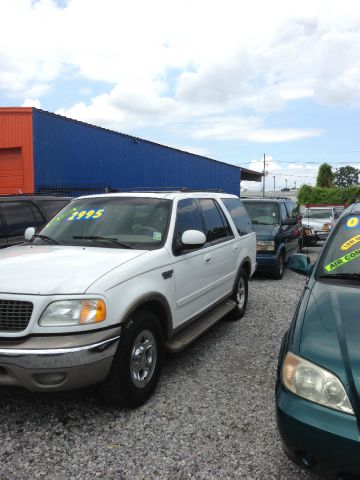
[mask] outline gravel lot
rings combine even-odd
[[[160,383],[154,397],[143,407],[135,411],[120,410],[103,406],[100,400],[91,392],[44,395],[6,388],[1,390],[0,479],[50,478],[59,479],[87,479],[99,477],[109,479],[181,479],[192,478],[203,479],[234,478],[257,479],[309,479],[314,478],[292,465],[282,452],[274,416],[274,388],[277,357],[282,337],[290,322],[298,299],[305,283],[305,278],[287,270],[282,281],[274,281],[258,276],[251,281],[248,309],[244,318],[237,322],[222,321],[181,354],[167,357]]]

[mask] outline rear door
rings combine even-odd
[[[286,232],[286,236],[288,244],[287,253],[289,255],[298,251],[299,241],[301,237],[302,231],[302,225],[300,220],[299,222],[298,210],[297,212],[296,204],[292,202],[287,202],[285,203],[287,214],[288,219],[296,220],[296,224],[292,225],[287,225]]]

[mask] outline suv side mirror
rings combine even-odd
[[[287,261],[288,267],[293,271],[302,275],[310,276],[313,270],[313,266],[310,261],[309,257],[303,254],[294,254],[290,255]]]
[[[181,241],[182,245],[186,248],[197,248],[203,246],[206,242],[206,237],[203,232],[195,230],[188,230],[182,233]]]
[[[35,233],[35,228],[33,227],[29,227],[25,230],[24,234],[25,240],[28,241],[29,241],[34,237]]]

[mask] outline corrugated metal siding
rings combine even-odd
[[[0,108],[0,194],[33,193],[34,189],[33,156],[32,128],[32,108]]]
[[[239,195],[240,185],[240,168],[233,166],[129,136],[86,124],[35,109],[33,111],[35,189],[56,184],[74,186],[85,183],[88,187],[100,185],[115,189],[127,189],[139,187],[186,187],[194,189],[219,189]]]

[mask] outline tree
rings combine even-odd
[[[320,165],[317,177],[316,187],[330,188],[332,186],[333,180],[333,175],[332,168],[329,164],[325,163],[321,165]]]
[[[344,188],[360,184],[359,181],[360,170],[351,166],[347,165],[338,169],[334,174],[333,179],[334,186]]]

